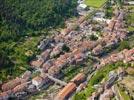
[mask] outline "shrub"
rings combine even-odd
[[[86,97],[85,93],[83,92],[79,92],[81,93],[76,93],[73,98],[73,100],[87,100]]]
[[[96,73],[95,77],[94,75],[91,81],[90,82],[91,85],[94,85],[99,83],[104,77],[103,73],[98,73],[100,72]]]
[[[98,38],[98,37],[92,34],[90,37],[91,40],[97,40]]]
[[[117,49],[120,51],[124,50],[125,49],[130,49],[130,47],[128,41],[122,41],[120,44],[119,48]]]
[[[63,45],[62,50],[66,52],[69,52],[70,50],[70,49],[67,45]]]

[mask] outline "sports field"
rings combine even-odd
[[[85,4],[92,7],[98,8],[102,6],[107,0],[85,0]]]

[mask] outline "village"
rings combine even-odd
[[[50,100],[62,100],[71,99],[75,93],[79,92],[87,87],[88,81],[90,80],[89,76],[93,74],[104,66],[108,64],[117,63],[115,62],[121,61],[126,64],[130,62],[132,67],[134,64],[134,48],[130,49],[131,50],[125,49],[121,52],[110,54],[108,56],[108,52],[116,47],[120,42],[125,40],[130,34],[125,28],[125,22],[124,17],[126,16],[124,9],[114,9],[113,15],[111,19],[104,19],[105,14],[103,11],[99,10],[96,11],[92,20],[87,18],[86,13],[91,13],[92,11],[83,12],[79,11],[81,15],[74,21],[66,21],[66,27],[59,32],[55,32],[54,34],[49,37],[44,39],[39,43],[38,47],[41,51],[41,55],[36,55],[36,58],[30,62],[30,67],[33,71],[28,70],[23,74],[8,82],[3,84],[1,88],[2,92],[0,95],[0,100],[7,100],[10,98],[15,98],[19,100],[19,98],[26,98],[31,95],[34,95],[40,91],[49,87],[55,84],[60,85],[57,93],[52,96]],[[117,88],[113,85],[115,81],[120,80],[130,72],[129,70],[134,70],[134,68],[129,68],[125,70],[119,67],[116,71],[111,71],[107,81],[98,86],[97,91],[93,93],[89,100],[100,100],[105,100],[106,98],[110,98],[114,95]],[[74,66],[81,65],[89,59],[89,55],[91,59],[95,59],[94,63],[90,71],[92,70],[91,74],[87,74],[88,72],[81,71],[75,75],[72,79],[67,82],[63,80],[64,75],[65,74],[61,71],[68,68],[68,66]],[[81,5],[84,10],[87,6]],[[33,74],[35,74],[38,73],[38,74],[33,77]],[[123,100],[122,98],[117,100]],[[134,95],[132,92],[132,96]],[[80,8],[77,9],[81,10]],[[81,2],[83,1],[78,1]]]

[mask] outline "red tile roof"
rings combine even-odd
[[[41,67],[44,62],[43,59],[39,59],[41,60],[37,60],[31,61],[30,65],[31,63],[31,66],[36,68],[37,66],[37,68]]]
[[[28,83],[24,83],[22,84],[21,84],[15,87],[13,90],[14,93],[21,92],[25,91],[28,85]]]
[[[10,81],[2,85],[2,91],[7,91],[12,89],[18,85],[21,84],[21,79],[20,78],[16,78],[16,79]]]
[[[56,100],[65,100],[65,98],[67,98],[70,94],[76,90],[76,84],[74,83],[68,83],[58,94],[56,98]]]
[[[76,82],[78,84],[85,80],[85,74],[81,73],[77,74],[71,81],[72,82]]]
[[[9,90],[8,91],[0,93],[0,100],[7,100],[12,92],[13,91]]]

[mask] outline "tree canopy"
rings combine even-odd
[[[33,30],[31,31],[39,30],[50,27],[54,27],[60,24],[66,18],[73,14],[74,8],[76,5],[76,4],[75,0],[0,0],[0,41],[4,41],[8,39],[18,39],[18,36],[27,35],[28,31]]]

